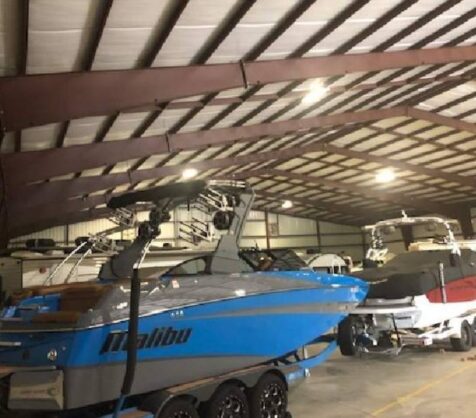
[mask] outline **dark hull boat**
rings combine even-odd
[[[345,354],[355,354],[355,343],[365,350],[374,347],[382,347],[392,351],[396,344],[397,353],[404,345],[429,345],[435,342],[450,341],[457,350],[468,350],[476,339],[474,329],[476,309],[476,252],[469,248],[463,248],[454,238],[450,221],[432,217],[412,218],[404,217],[400,219],[385,221],[372,227],[374,235],[379,227],[397,226],[432,225],[431,231],[438,226],[446,231],[447,236],[440,236],[433,242],[414,243],[410,245],[410,251],[396,256],[381,267],[371,267],[352,274],[369,283],[369,291],[366,299],[341,326],[344,342],[341,347]]]
[[[432,250],[404,253],[397,256],[382,267],[367,269],[358,273],[358,277],[370,283],[368,299],[382,299],[393,300],[424,295],[432,303],[442,303],[444,298],[447,303],[472,302],[476,300],[476,252],[469,249],[462,249],[460,255],[456,256],[449,250]],[[445,268],[444,273],[444,292],[442,292],[439,263],[443,263]]]

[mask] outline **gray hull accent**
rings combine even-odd
[[[198,357],[178,359],[169,359],[138,362],[136,372],[136,377],[131,394],[147,393],[180,384],[215,376],[265,362],[271,359],[255,356],[239,356],[235,357]],[[119,397],[125,371],[125,363],[100,366],[96,367],[72,368],[65,370],[65,409],[71,409],[113,400]]]

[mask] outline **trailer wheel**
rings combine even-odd
[[[287,411],[288,402],[287,387],[282,378],[272,373],[268,373],[261,377],[256,386],[249,391],[249,400],[251,417],[256,418],[288,418],[290,415]]]
[[[452,338],[450,339],[452,347],[456,351],[465,352],[471,350],[473,343],[473,329],[471,325],[466,321],[464,321],[461,326],[461,338]]]
[[[474,320],[473,319],[473,324],[472,329],[473,327],[472,340],[472,346],[475,347],[476,347],[476,316]]]
[[[235,418],[250,418],[250,412],[247,396],[238,384],[226,383],[219,388],[205,406],[205,413],[202,415],[207,418],[220,418],[224,417]]]
[[[192,403],[188,400],[183,398],[176,398],[168,402],[163,409],[156,418],[200,418],[198,413],[196,409]]]
[[[356,340],[357,336],[356,333],[355,324],[351,316],[349,316],[339,323],[338,327],[338,331],[337,340],[341,354],[345,356],[352,356],[356,355],[357,351]]]

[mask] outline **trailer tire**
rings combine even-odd
[[[475,347],[476,347],[476,316],[473,321],[473,325],[472,326],[473,330],[472,337],[472,346]]]
[[[212,397],[205,406],[202,416],[208,418],[219,418],[223,416],[230,416],[242,418],[250,418],[250,411],[247,396],[239,385],[234,383],[225,383],[217,389]]]
[[[452,338],[450,339],[452,347],[455,351],[464,352],[471,350],[473,344],[474,336],[474,332],[473,328],[467,321],[463,321],[461,328],[461,338]]]
[[[353,321],[350,315],[343,320],[339,323],[338,328],[337,341],[341,354],[345,356],[355,356],[357,353],[356,340],[355,329]]]
[[[178,418],[176,417],[185,418],[200,418],[198,412],[192,403],[188,399],[184,398],[176,398],[169,401],[160,412],[156,418]]]
[[[287,410],[288,403],[287,388],[286,384],[281,377],[273,373],[267,373],[261,377],[257,384],[253,388],[249,390],[248,394],[251,417],[256,418],[265,418],[269,417],[278,418],[286,418],[290,416]]]

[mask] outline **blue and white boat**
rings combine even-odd
[[[68,284],[27,289],[11,298],[11,306],[4,310],[0,323],[0,387],[6,388],[0,395],[0,410],[67,411],[114,401],[124,389],[124,374],[126,370],[129,377],[127,394],[133,396],[149,393],[176,385],[211,377],[282,358],[314,340],[334,327],[365,298],[368,285],[356,278],[305,271],[290,271],[257,272],[245,266],[238,256],[237,245],[245,217],[253,198],[223,199],[225,210],[231,201],[235,212],[219,215],[217,223],[235,232],[222,237],[217,252],[205,261],[204,271],[195,274],[169,275],[166,280],[140,281],[133,268],[135,260],[140,259],[144,249],[158,232],[158,226],[166,217],[171,206],[201,195],[208,185],[201,181],[183,189],[178,184],[171,195],[171,188],[125,195],[123,199],[111,202],[112,208],[139,201],[151,201],[155,204],[150,220],[141,226],[134,245],[109,261],[103,268],[97,282]]]

